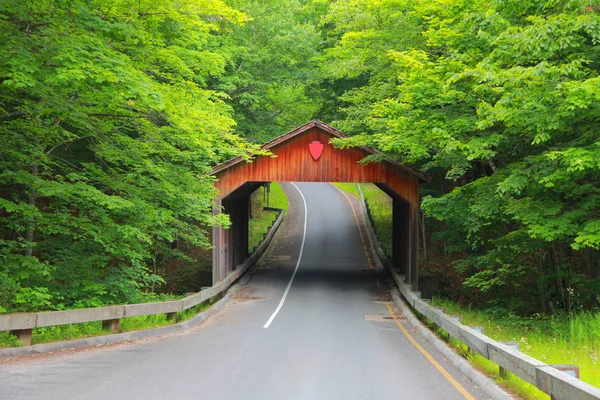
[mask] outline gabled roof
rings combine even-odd
[[[312,128],[316,127],[329,134],[333,137],[342,138],[348,137],[349,136],[336,129],[318,120],[313,120],[291,131],[273,139],[261,146],[261,150],[268,150],[290,139],[303,133]],[[384,162],[394,165],[394,166],[407,171],[416,176],[423,181],[429,182],[430,178],[419,170],[407,164],[401,163],[386,156],[384,156]],[[243,157],[239,156],[216,166],[213,170],[210,175],[214,175],[235,165],[245,160]],[[377,150],[367,146],[360,146],[359,148],[368,153],[374,155],[383,155],[383,153]]]

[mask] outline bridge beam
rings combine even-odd
[[[212,277],[213,285],[222,280],[224,276],[222,268],[223,244],[222,236],[223,230],[220,226],[216,226],[212,228],[212,242],[213,246],[212,255]],[[213,215],[217,215],[221,212],[222,204],[222,200],[217,200],[217,201],[213,210]]]

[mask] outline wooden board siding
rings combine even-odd
[[[233,164],[224,169],[216,170],[215,175],[217,179],[216,186],[219,191],[219,200],[231,194],[247,182],[368,182],[385,184],[396,193],[413,205],[418,206],[418,197],[419,177],[408,170],[386,161],[364,165],[359,165],[359,161],[371,153],[359,148],[336,149],[329,142],[334,135],[322,128],[317,124],[286,140],[281,141],[270,148],[275,157],[259,157],[251,162],[242,161]],[[314,160],[309,152],[309,143],[316,140],[324,144],[324,150],[319,160]]]

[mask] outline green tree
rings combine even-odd
[[[218,80],[218,87],[230,96],[228,102],[235,111],[234,118],[237,124],[235,132],[257,143],[262,143],[314,118],[320,106],[320,100],[311,90],[311,85],[318,80],[315,63],[311,60],[317,55],[321,42],[316,26],[318,13],[310,14],[313,9],[299,0],[272,0],[259,2],[247,0],[230,0],[228,4],[246,13],[251,19],[222,38],[223,47],[228,56],[226,71]]]
[[[224,73],[227,57],[214,49],[214,34],[244,20],[244,15],[217,0],[192,0],[175,3],[166,0],[120,1],[115,0],[31,1],[1,0],[0,5],[0,162],[0,305],[8,311],[20,311],[89,306],[140,300],[163,279],[154,272],[157,261],[166,254],[178,255],[168,244],[178,239],[203,248],[209,246],[203,227],[226,222],[211,215],[215,189],[206,174],[216,162],[252,150],[232,133],[234,122],[221,94],[207,86],[207,81]]]
[[[345,32],[329,54],[343,63],[351,63],[350,72],[368,74],[367,83],[349,91],[342,99],[347,102],[346,120],[339,124],[359,134],[349,140],[339,142],[340,146],[372,145],[401,160],[444,175],[446,182],[440,196],[425,198],[423,205],[429,216],[445,222],[455,248],[466,254],[456,266],[468,276],[465,287],[473,293],[483,293],[493,302],[507,304],[506,293],[514,293],[518,300],[510,305],[520,310],[533,310],[528,296],[539,295],[538,309],[588,307],[597,303],[596,293],[600,287],[597,251],[600,246],[598,182],[599,136],[597,132],[599,80],[598,9],[581,1],[497,2],[456,0],[443,2],[424,0],[408,4],[401,2],[337,2],[346,6],[345,12],[361,22],[343,28]],[[372,28],[380,14],[391,15],[416,28],[418,38],[388,47],[388,42],[362,44],[357,40],[401,32],[384,25],[382,34]],[[367,12],[354,14],[349,11],[350,3],[360,5]],[[331,13],[330,18],[343,19]]]

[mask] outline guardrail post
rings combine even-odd
[[[169,320],[169,321],[174,319],[176,314],[175,312],[172,312],[164,314],[166,315],[166,319]]]
[[[13,330],[9,331],[9,334],[17,336],[18,340],[21,341],[21,342],[23,346],[30,346],[32,343],[32,329],[23,329],[19,330]]]
[[[102,323],[102,330],[110,332],[114,334],[120,333],[120,319],[112,319],[108,320],[103,320]]]
[[[514,341],[500,341],[500,343],[501,343],[513,349],[513,350],[520,351],[520,346],[518,342]],[[499,372],[500,376],[505,377],[507,376],[507,372],[505,368],[499,366]]]

